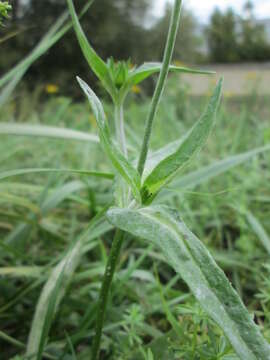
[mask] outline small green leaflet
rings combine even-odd
[[[133,85],[135,85],[141,82],[150,76],[161,71],[162,63],[156,62],[148,62],[150,63],[145,63],[140,66],[137,68],[131,70],[128,77],[128,81]],[[191,74],[212,75],[216,73],[214,72],[203,70],[199,70],[186,67],[182,67],[173,65],[170,65],[169,70],[171,72],[187,73]]]
[[[138,202],[141,202],[140,191],[140,177],[137,171],[128,161],[123,155],[119,149],[115,146],[111,139],[109,129],[107,124],[103,107],[100,101],[96,95],[84,81],[77,77],[77,79],[82,89],[87,97],[89,101],[95,116],[99,130],[100,141],[107,155],[110,159],[112,163],[119,173],[126,181],[131,187],[133,195]]]
[[[222,329],[230,341],[235,351],[242,360],[270,360],[270,346],[263,337],[242,302],[240,298],[229,282],[224,273],[217,265],[205,246],[200,241],[186,226],[180,219],[177,212],[168,208],[167,207],[149,207],[136,210],[115,208],[111,209],[107,212],[107,218],[113,225],[133,235],[147,240],[159,247],[168,262],[187,284],[202,307],[205,311]]]
[[[143,183],[142,194],[143,202],[146,203],[152,200],[162,186],[166,185],[185,164],[196,154],[200,151],[206,142],[214,124],[217,109],[220,102],[223,80],[224,79],[220,79],[212,97],[204,113],[194,126],[190,130],[185,137],[180,143],[179,147],[157,165],[147,177]]]

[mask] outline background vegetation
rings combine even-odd
[[[183,219],[209,249],[243,300],[266,339],[270,342],[270,238],[270,176],[269,171],[270,113],[268,97],[258,95],[256,89],[243,99],[225,94],[215,128],[205,148],[196,159],[162,195],[166,203],[179,210]],[[112,199],[114,190],[109,181],[68,174],[28,174],[0,181],[0,339],[1,359],[26,360],[23,356],[36,305],[42,288],[55,265],[97,212]],[[101,359],[134,360],[191,360],[238,360],[237,356],[222,332],[203,311],[179,276],[167,264],[158,250],[130,237],[125,241],[109,301],[102,346]],[[95,119],[73,79],[77,73],[91,77],[72,30],[54,47],[31,67],[19,89],[1,106],[0,123],[44,125],[69,128],[89,133],[98,134]],[[94,325],[97,298],[110,248],[113,231],[109,224],[101,224],[85,245],[82,258],[54,320],[45,349],[44,359],[89,359]],[[82,22],[92,43],[103,57],[130,58],[136,63],[160,59],[168,23],[169,7],[164,17],[154,24],[155,30],[146,28],[144,14],[151,4],[143,1],[107,1],[108,13],[104,11],[105,0],[97,0]],[[99,145],[87,142],[5,135],[1,134],[0,149],[1,174],[8,169],[27,168],[71,168],[96,169],[103,172],[112,171]],[[196,20],[187,11],[182,18],[182,33],[176,48],[175,59],[192,62],[212,60],[223,49],[217,48],[221,41],[232,46],[227,61],[253,60],[245,46],[248,30],[254,37],[254,45],[269,47],[264,38],[264,30],[253,23],[252,18],[238,19],[232,12],[214,13],[207,33],[209,45],[216,43],[208,56],[201,50],[202,42],[196,28]],[[1,68],[4,72],[32,49],[65,7],[65,1],[34,1],[24,6],[20,1],[13,1],[14,14],[10,22],[6,22],[2,34],[9,37],[1,45]],[[189,89],[180,76],[170,76],[154,128],[151,149],[155,150],[184,134],[194,124],[205,105],[207,95],[199,98],[190,96]],[[126,129],[131,155],[140,149],[145,120],[151,102],[144,89],[136,86],[125,104],[126,118]],[[112,130],[113,107],[107,99],[104,106]],[[221,171],[215,174],[208,165],[219,162]],[[224,158],[232,165],[225,171]],[[195,172],[199,169],[206,169],[203,174]],[[222,30],[224,37],[216,37]],[[184,177],[192,171],[193,177]],[[84,3],[78,1],[78,9]],[[46,83],[46,94],[42,91]]]

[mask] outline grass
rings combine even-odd
[[[241,104],[240,117],[230,102],[230,112],[222,112],[224,124],[222,135],[218,132],[206,159],[196,157],[205,144],[213,128],[221,97],[223,79],[219,80],[205,109],[197,122],[191,118],[201,105],[199,100],[189,103],[177,84],[172,83],[160,109],[160,103],[169,72],[210,74],[208,72],[170,65],[180,16],[181,0],[175,0],[164,56],[163,63],[146,63],[137,68],[110,59],[105,63],[90,45],[81,27],[71,0],[67,0],[73,26],[84,56],[110,97],[113,105],[104,106],[90,87],[77,76],[78,83],[89,101],[93,114],[85,118],[87,111],[83,110],[84,127],[91,122],[96,134],[87,135],[75,125],[55,128],[55,124],[19,126],[0,124],[1,135],[30,135],[31,166],[27,166],[26,143],[20,146],[17,139],[3,141],[3,163],[25,164],[1,172],[3,233],[0,273],[3,278],[3,301],[0,311],[7,328],[0,333],[0,338],[11,346],[9,357],[15,355],[17,359],[130,359],[235,359],[238,355],[241,360],[269,359],[268,313],[269,291],[267,276],[263,276],[263,271],[269,272],[269,267],[261,268],[270,252],[270,241],[265,220],[258,215],[246,195],[252,193],[251,187],[265,189],[264,177],[268,176],[266,163],[269,158],[269,129],[265,125],[256,136],[253,128],[251,138],[243,142],[254,147],[238,153],[251,113],[262,100],[253,93],[246,110]],[[156,72],[160,75],[143,125],[132,123],[145,108],[131,101],[128,108],[131,119],[125,123],[126,97],[133,87]],[[75,108],[69,99],[57,99],[61,102],[50,114],[50,122],[65,119],[69,108],[76,112],[70,119],[72,124],[82,105]],[[229,169],[248,163],[253,165],[248,178],[243,177],[224,182]],[[16,70],[3,93],[2,108],[31,62],[21,72]],[[229,156],[208,165],[210,153],[221,154],[222,141],[230,139]],[[228,119],[241,118],[230,130],[229,138],[224,137]],[[213,182],[217,175],[222,175],[222,190],[216,190]],[[29,330],[22,326],[22,332],[12,333],[21,329],[14,321],[13,312],[17,312],[16,321],[29,325]],[[269,196],[260,195],[260,209],[269,204]],[[207,199],[209,214],[203,213],[202,198]],[[192,158],[197,158],[199,170],[192,169]],[[250,231],[255,235],[255,243],[246,240]],[[34,154],[32,147],[36,136],[39,150]],[[151,141],[157,145],[158,151],[149,150]],[[3,114],[12,114],[6,104]],[[48,139],[59,139],[48,147]],[[170,131],[175,140],[169,143]],[[39,165],[32,167],[34,157]],[[19,120],[19,112],[17,107],[15,117]],[[41,113],[45,114],[50,101]],[[114,112],[114,125],[110,121]],[[241,190],[235,185],[240,181]],[[218,213],[224,206],[224,213]]]
[[[0,337],[3,360],[24,352],[35,307],[43,285],[55,264],[61,259],[76,237],[86,228],[89,221],[113,196],[110,181],[70,174],[36,174],[0,181],[1,201],[1,305],[0,309],[1,325]],[[155,246],[135,241],[130,236],[124,243],[108,306],[101,351],[101,359],[238,359],[222,332],[203,311],[178,275],[171,269]],[[171,187],[169,203],[181,211],[181,215],[194,233],[201,238],[240,294],[266,338],[270,342],[270,294],[268,253],[247,214],[252,213],[269,237],[270,229],[268,218],[270,202],[269,172],[267,166],[270,154],[265,153],[250,160],[228,172],[194,188],[184,189]],[[112,230],[110,224],[102,225],[84,245],[82,259],[73,277],[54,319],[43,358],[67,358],[89,359],[97,298],[111,242]],[[269,126],[266,120],[269,111],[266,98],[237,100],[231,99],[222,104],[219,122],[205,148],[185,172],[210,164],[214,161],[264,145],[268,140]],[[84,142],[3,136],[1,138],[1,171],[23,167],[51,167],[95,169],[104,172],[111,172],[110,166],[99,147]],[[195,105],[175,79],[171,79],[155,123],[151,144],[153,148],[158,148],[187,130],[204,107],[205,99],[197,99]],[[17,100],[16,114],[18,121],[30,123],[69,127],[82,131],[97,132],[96,126],[84,103],[73,103],[69,98],[53,97],[45,103],[32,104],[33,108],[29,110],[27,95]],[[139,147],[149,100],[144,99],[142,106],[134,96],[126,106],[126,128],[129,142],[135,149]],[[12,121],[15,109],[11,103],[6,105],[1,115],[1,121]],[[114,111],[108,103],[105,108],[108,115]],[[178,102],[179,97],[186,101]]]

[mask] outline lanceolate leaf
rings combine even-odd
[[[69,9],[72,19],[75,32],[82,51],[89,65],[93,71],[111,95],[114,98],[115,90],[112,79],[110,77],[108,68],[106,64],[97,54],[93,48],[92,48],[87,39],[80,24],[77,16],[75,10],[72,0],[67,0],[68,5]]]
[[[206,182],[215,177],[227,172],[237,166],[246,162],[256,155],[261,154],[267,151],[270,151],[270,145],[265,146],[243,153],[226,158],[211,165],[207,166],[183,176],[183,177],[172,182],[172,184],[168,187],[169,191],[165,189],[158,197],[160,202],[162,198],[162,200],[167,200],[171,197],[175,196],[175,191],[179,192],[185,189],[191,189],[201,184]]]
[[[230,341],[235,351],[242,360],[270,360],[270,347],[264,339],[238,295],[231,285],[223,272],[217,265],[206,248],[200,241],[186,226],[179,218],[177,213],[165,207],[149,207],[137,210],[121,209],[116,208],[108,211],[107,215],[110,222],[117,227],[138,237],[143,238],[153,243],[160,248],[169,263],[174,269],[180,275],[190,288],[194,295],[208,315],[220,326]]]
[[[137,84],[141,82],[150,76],[161,71],[162,63],[155,62],[151,62],[149,63],[145,63],[134,70],[131,70],[128,79],[129,82],[133,85]],[[209,75],[214,74],[214,72],[202,70],[199,70],[186,67],[181,67],[172,65],[169,67],[169,71],[174,72],[184,73],[195,74],[202,74]]]
[[[134,197],[140,202],[140,178],[138,173],[135,168],[131,165],[121,152],[113,143],[111,139],[109,129],[106,120],[104,111],[101,103],[95,94],[90,88],[84,81],[77,77],[77,79],[82,89],[87,97],[89,101],[95,116],[99,130],[100,141],[103,146],[106,153],[114,166],[125,180],[131,186]]]
[[[168,183],[172,178],[195,154],[199,152],[205,143],[210,133],[213,126],[217,109],[220,101],[223,79],[221,79],[218,84],[210,101],[204,113],[198,121],[192,128],[181,142],[178,148],[174,152],[159,163],[148,176],[144,182],[142,191],[143,195],[143,201],[146,202],[156,194],[162,186]]]

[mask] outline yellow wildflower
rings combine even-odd
[[[59,92],[59,86],[55,84],[47,84],[45,88],[45,91],[49,94],[54,94]]]
[[[133,85],[132,88],[132,92],[136,94],[140,94],[141,92],[141,87],[137,85]]]
[[[179,60],[175,60],[173,63],[173,65],[180,67],[186,66],[185,65],[185,64]]]

